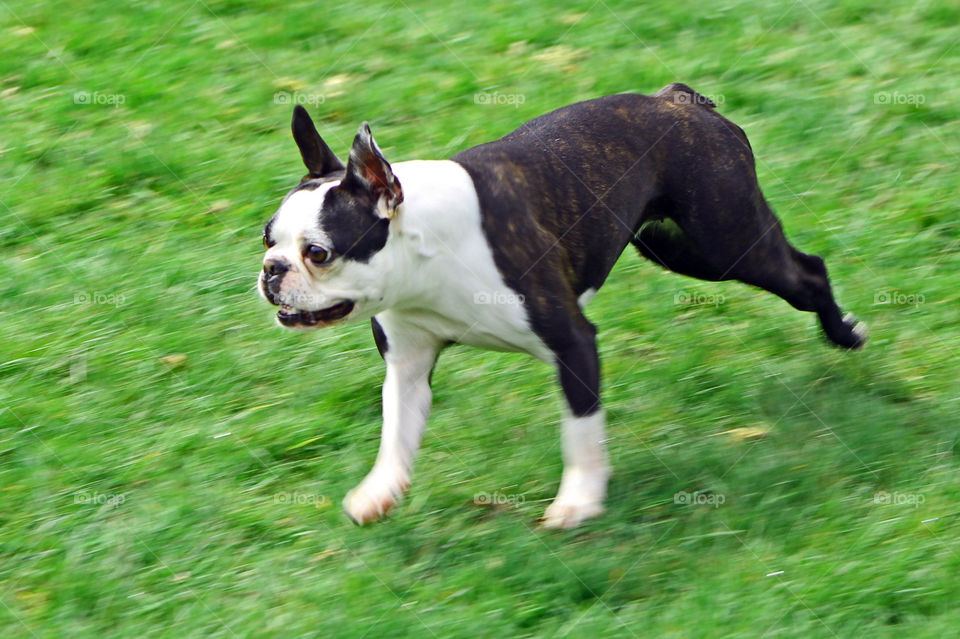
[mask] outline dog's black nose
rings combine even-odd
[[[284,261],[277,259],[271,259],[264,262],[263,270],[268,277],[273,277],[280,276],[286,272],[289,268],[288,264]]]

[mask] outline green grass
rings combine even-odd
[[[445,8],[419,0],[328,4],[250,0],[30,3],[0,2],[0,452],[0,633],[4,637],[902,637],[946,637],[960,626],[959,462],[960,232],[956,209],[960,56],[955,3],[804,0],[797,3],[583,1],[561,8],[545,0]],[[873,339],[863,353],[840,353],[823,344],[813,317],[741,284],[687,281],[626,253],[588,313],[599,326],[614,473],[607,514],[573,533],[547,532],[534,524],[558,486],[560,396],[550,369],[521,356],[451,348],[442,357],[434,379],[435,403],[412,492],[386,523],[358,529],[340,513],[339,501],[371,465],[378,441],[381,363],[366,325],[342,327],[307,336],[274,329],[270,309],[254,294],[262,225],[303,170],[288,131],[291,106],[274,102],[280,90],[306,97],[325,139],[344,154],[358,124],[368,119],[389,159],[440,158],[505,133],[535,115],[580,99],[627,91],[650,93],[677,79],[712,97],[751,137],[762,187],[796,245],[826,258],[840,303],[869,323]],[[524,503],[495,508],[474,505],[474,495],[498,491]],[[674,304],[679,292],[725,297],[719,306]],[[477,105],[476,93],[497,91],[522,105]],[[675,503],[680,492],[701,492],[721,505]]]

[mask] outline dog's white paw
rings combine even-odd
[[[546,510],[541,522],[542,527],[553,529],[569,529],[578,526],[587,519],[598,516],[604,512],[604,508],[602,502],[575,503],[561,501],[558,497]]]
[[[362,525],[381,518],[402,498],[403,493],[410,485],[409,478],[404,474],[395,474],[388,479],[372,472],[355,488],[348,493],[343,502],[343,508],[345,513],[355,524]]]
[[[605,497],[607,481],[610,474],[609,466],[597,464],[589,473],[576,467],[564,469],[558,494],[554,501],[546,510],[541,522],[544,527],[569,529],[577,526],[585,520],[599,515],[604,512],[603,502]]]

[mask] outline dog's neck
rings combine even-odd
[[[387,291],[384,301],[386,308],[417,306],[422,307],[435,297],[439,289],[437,284],[450,276],[450,264],[455,263],[469,270],[468,256],[461,255],[464,240],[479,229],[466,229],[465,224],[476,223],[478,207],[476,193],[469,178],[460,166],[450,161],[411,161],[394,164],[393,169],[403,188],[404,198],[390,223],[390,236],[381,258],[390,261],[383,265],[388,282]]]

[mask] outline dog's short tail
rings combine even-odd
[[[712,108],[716,107],[715,103],[710,99],[700,94],[688,86],[682,83],[674,82],[664,87],[657,92],[654,97],[664,98],[671,101],[676,104],[697,104]]]

